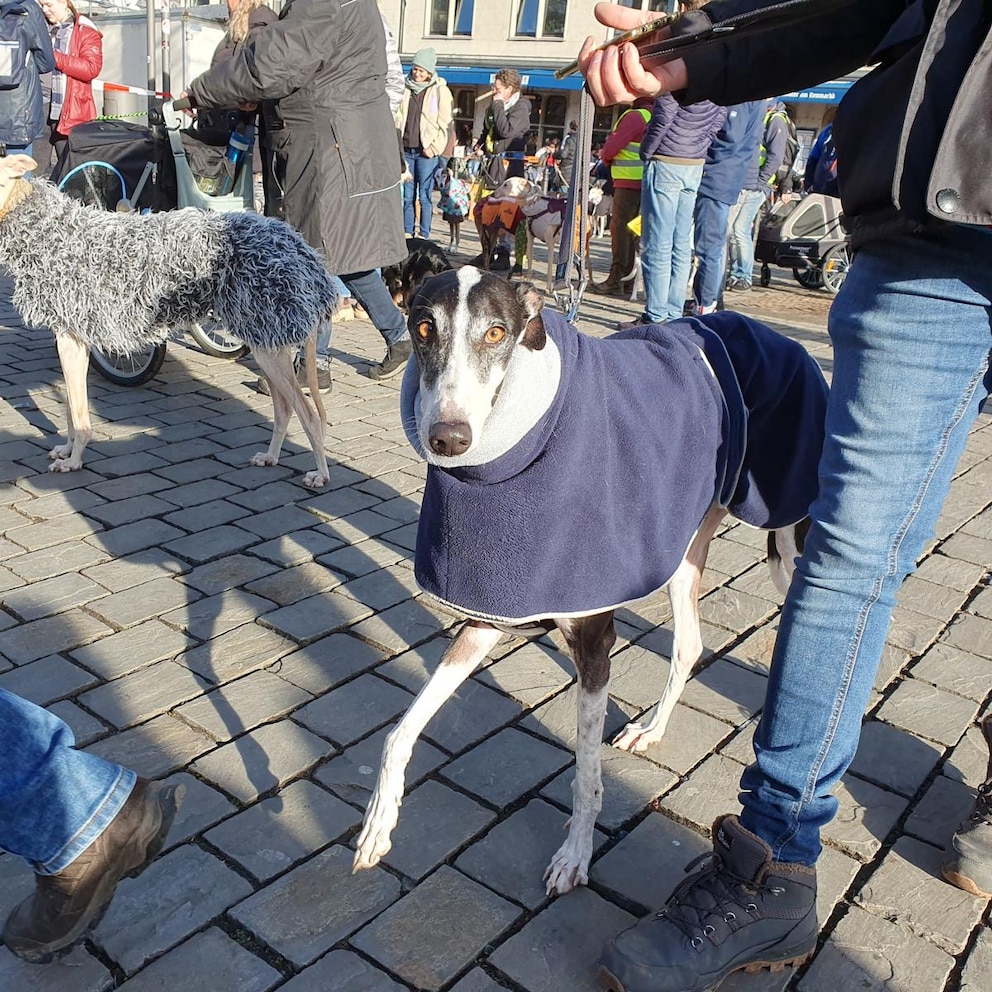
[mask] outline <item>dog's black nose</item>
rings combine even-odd
[[[436,454],[450,457],[462,454],[469,448],[472,442],[472,433],[470,425],[465,422],[442,422],[432,424],[429,437],[430,447]]]

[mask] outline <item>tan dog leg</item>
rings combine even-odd
[[[698,601],[699,582],[704,568],[710,543],[727,511],[714,505],[707,513],[697,532],[683,561],[667,586],[674,614],[674,645],[669,677],[660,701],[653,709],[645,722],[631,722],[613,741],[613,747],[639,753],[662,739],[675,706],[695,665],[702,654],[702,642],[699,628]]]
[[[430,678],[399,723],[387,736],[377,783],[366,812],[364,826],[358,838],[353,864],[354,871],[375,866],[391,849],[390,836],[397,822],[405,783],[405,770],[411,758],[413,747],[428,722],[499,641],[502,632],[487,625],[470,622],[464,625]]]
[[[324,447],[324,435],[325,421],[314,374],[310,392],[315,398],[313,407],[309,404],[298,382],[293,364],[293,351],[290,347],[273,350],[258,349],[255,353],[256,361],[270,384],[273,399],[274,415],[273,435],[268,451],[253,456],[249,461],[252,466],[268,466],[277,464],[288,427],[290,412],[295,411],[309,440],[316,461],[316,471],[305,474],[303,482],[309,488],[322,488],[330,478]],[[308,370],[315,369],[314,336],[310,337],[307,347]]]
[[[50,451],[49,456],[52,461],[49,471],[56,472],[74,471],[81,468],[84,451],[92,436],[87,393],[87,377],[89,357],[89,347],[70,334],[56,334],[56,344],[66,388],[67,444],[57,446]]]

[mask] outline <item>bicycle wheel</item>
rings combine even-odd
[[[204,321],[191,323],[189,327],[190,334],[202,350],[210,356],[221,358],[237,359],[247,354],[250,349],[243,342],[228,331],[222,322],[212,315]]]
[[[127,194],[126,184],[120,172],[111,164],[100,161],[90,161],[82,164],[72,169],[58,184],[58,188],[69,196],[87,205],[94,206],[111,211],[115,210],[119,201],[126,198]]]
[[[91,349],[90,356],[90,364],[98,373],[111,382],[124,386],[137,386],[149,381],[157,374],[163,363],[167,345],[163,342],[155,345],[150,345],[140,351],[129,354]]]
[[[832,248],[826,253],[822,267],[823,277],[823,283],[828,292],[835,296],[841,287],[851,266],[851,256],[848,244],[844,243]]]

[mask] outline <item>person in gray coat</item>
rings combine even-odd
[[[386,93],[386,40],[381,15],[374,0],[289,0],[277,21],[252,38],[235,57],[206,71],[190,83],[187,94],[195,107],[225,107],[277,99],[284,126],[272,139],[285,173],[284,215],[325,258],[329,270],[339,275],[385,339],[388,349],[384,360],[370,369],[371,378],[387,378],[401,371],[412,350],[402,313],[397,309],[376,270],[406,258],[395,128]]]
[[[7,155],[17,152],[32,155],[33,140],[44,133],[45,125],[41,76],[55,70],[54,56],[47,22],[39,6],[32,0],[13,0],[0,3],[0,18],[4,22],[5,36],[11,42],[7,48],[8,60],[0,64],[0,76],[5,77],[8,72],[13,83],[0,89],[0,142],[5,146]]]

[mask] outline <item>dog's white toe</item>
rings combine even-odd
[[[647,726],[635,722],[627,725],[611,742],[612,746],[622,750],[634,753],[643,752],[656,742],[655,735],[649,734]]]
[[[319,471],[307,472],[303,479],[303,485],[308,488],[315,489],[323,488],[325,484],[329,481],[329,475]]]
[[[65,445],[59,445],[50,450],[48,454],[49,459],[54,460],[67,459],[71,454],[71,447],[70,443]]]
[[[62,473],[69,472],[79,469],[82,465],[76,465],[72,464],[70,459],[64,458],[56,458],[48,468],[48,472],[58,472]]]
[[[251,466],[261,467],[278,465],[278,458],[270,455],[266,452],[259,452],[252,456],[249,462]]]
[[[391,850],[391,834],[398,820],[400,801],[383,799],[377,788],[370,801],[362,830],[357,839],[355,856],[353,862],[353,872],[373,867]]]
[[[575,853],[566,842],[553,858],[551,863],[545,871],[546,891],[548,895],[563,895],[580,885],[586,885],[588,881],[588,868],[589,856],[583,857]]]

